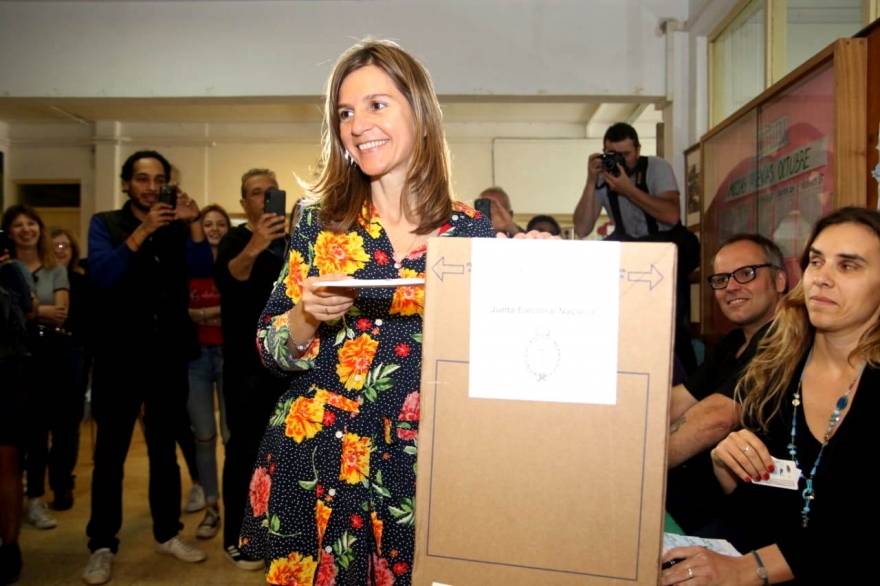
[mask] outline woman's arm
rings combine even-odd
[[[779,548],[775,544],[759,549],[754,553],[746,553],[739,557],[723,555],[709,550],[701,546],[680,547],[671,549],[662,556],[661,563],[677,560],[674,566],[661,571],[661,585],[666,586],[685,583],[689,586],[762,586],[767,583],[775,584],[792,580],[794,576]],[[759,558],[767,574],[766,581],[759,573]]]
[[[69,310],[69,290],[65,289],[55,291],[53,305],[41,305],[38,310],[39,322],[58,327],[64,324],[67,318]]]

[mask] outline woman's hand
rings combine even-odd
[[[749,555],[740,557],[728,556],[716,553],[701,546],[690,546],[670,549],[661,559],[661,564],[673,560],[678,560],[676,564],[661,572],[661,586],[669,586],[679,584],[684,584],[688,586],[702,586],[711,585],[715,586],[748,584],[754,582],[756,577],[753,558]]]
[[[358,290],[338,287],[322,287],[320,282],[348,279],[352,277],[342,273],[325,275],[318,277],[310,277],[304,281],[302,297],[298,306],[301,306],[304,316],[313,320],[324,322],[341,318],[350,309],[358,295]]]
[[[716,477],[718,473],[718,468],[722,467],[745,482],[758,482],[769,479],[770,473],[774,471],[773,459],[763,442],[753,433],[747,430],[740,430],[731,433],[714,448],[711,453],[713,464],[716,468]]]
[[[536,230],[533,230],[526,233],[521,232],[514,235],[512,239],[561,239],[561,236],[555,236],[545,232],[541,232]],[[508,239],[508,236],[502,232],[496,233],[496,238]]]

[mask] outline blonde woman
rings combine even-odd
[[[872,532],[880,522],[873,479],[876,415],[880,409],[880,251],[880,212],[853,207],[840,209],[819,220],[808,241],[802,258],[803,280],[782,301],[775,320],[736,390],[743,407],[743,429],[730,434],[711,452],[716,478],[727,495],[728,510],[721,520],[699,533],[705,536],[728,538],[744,555],[740,557],[723,556],[698,547],[675,548],[663,557],[681,561],[663,572],[662,584],[764,584],[790,582],[800,584],[862,584],[874,571]],[[790,478],[790,487],[778,486]]]

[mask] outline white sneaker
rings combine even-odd
[[[49,514],[48,505],[40,497],[29,499],[27,517],[28,522],[40,529],[46,530],[55,528],[57,525],[57,520]]]
[[[186,513],[193,513],[205,509],[206,505],[205,494],[202,485],[198,484],[194,484],[189,495],[187,502],[184,509]]]
[[[206,507],[205,517],[199,525],[196,532],[196,537],[200,539],[209,539],[215,537],[221,525],[221,520],[218,509],[216,505],[210,505]]]
[[[207,557],[204,551],[177,535],[166,542],[157,544],[156,551],[163,554],[171,555],[183,562],[194,563],[204,561]]]
[[[101,548],[92,553],[82,576],[83,582],[90,585],[99,585],[108,582],[112,576],[112,563],[114,556],[113,552],[108,548]]]

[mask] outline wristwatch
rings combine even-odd
[[[756,574],[763,582],[763,586],[770,586],[769,576],[768,572],[764,565],[762,560],[756,550],[752,550],[751,553],[754,557],[757,563]]]

